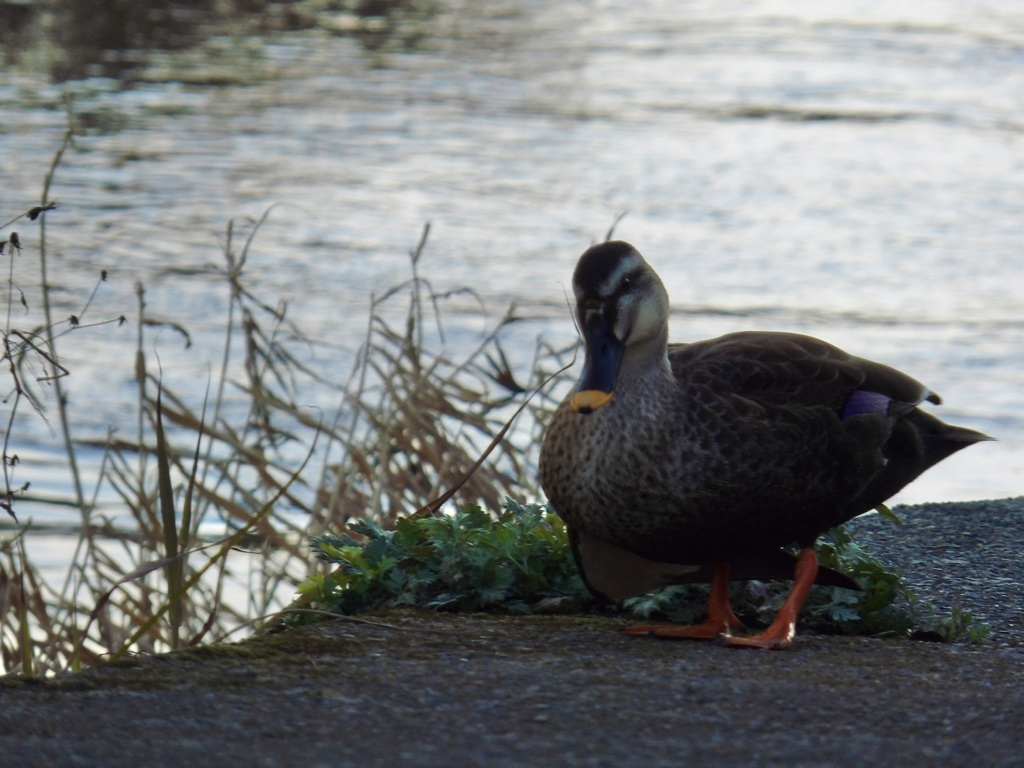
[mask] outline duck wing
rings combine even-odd
[[[776,332],[740,332],[701,342],[669,345],[669,359],[675,376],[696,386],[712,387],[718,392],[747,398],[761,405],[787,408],[828,407],[842,419],[858,415],[876,413],[897,416],[910,410],[926,400],[938,404],[941,400],[919,381],[889,366],[852,355],[826,342],[806,335]]]
[[[722,510],[709,520],[694,514],[680,514],[680,523],[698,537],[716,558],[759,553],[788,542],[810,545],[821,532],[876,507],[931,466],[961,448],[989,437],[978,432],[945,424],[916,406],[926,401],[939,404],[940,398],[917,380],[889,366],[849,354],[819,339],[792,333],[742,332],[707,341],[669,346],[669,360],[687,409],[679,418],[700,420],[712,459],[692,486],[701,488],[702,508]],[[663,554],[656,545],[642,554],[657,559]]]

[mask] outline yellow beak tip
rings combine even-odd
[[[602,407],[610,402],[613,398],[615,392],[604,392],[597,390],[584,390],[577,393],[573,398],[571,402],[571,406],[574,412],[588,414]]]

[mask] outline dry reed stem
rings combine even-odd
[[[44,582],[19,543],[29,528],[0,543],[0,658],[4,669],[45,675],[129,652],[156,651],[227,634],[288,602],[290,588],[314,568],[304,542],[308,533],[342,532],[351,520],[371,515],[384,525],[452,497],[497,509],[505,495],[537,495],[531,452],[554,402],[545,391],[523,403],[523,394],[561,368],[572,350],[553,350],[538,343],[529,380],[520,386],[500,345],[500,330],[517,318],[512,307],[468,350],[446,346],[441,312],[446,300],[470,289],[438,292],[417,271],[430,232],[427,226],[409,256],[412,276],[372,300],[362,343],[349,382],[339,388],[299,356],[299,348],[315,349],[323,341],[308,338],[288,319],[287,306],[260,300],[246,287],[246,268],[269,209],[257,220],[228,222],[221,277],[229,286],[223,353],[209,408],[197,409],[147,371],[146,337],[155,328],[172,327],[189,339],[185,327],[146,315],[145,290],[139,285],[134,367],[138,384],[135,439],[69,441],[69,446],[104,446],[100,482],[120,499],[122,523],[96,517],[83,488],[75,494],[83,515],[80,536],[62,588],[56,593]],[[339,406],[323,418],[302,405],[309,389],[332,386]],[[60,358],[52,348],[20,337],[21,353],[54,370]],[[224,415],[232,369],[245,373],[232,390],[246,401],[245,415],[230,422]],[[230,602],[225,595],[244,578],[245,606]],[[509,420],[518,414],[517,440],[509,439]],[[223,532],[217,545],[207,544],[218,527]],[[290,455],[306,455],[298,467]]]

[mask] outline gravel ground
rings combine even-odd
[[[790,650],[775,652],[732,650],[713,644],[620,636],[618,619],[586,617],[513,617],[393,612],[361,620],[328,623],[232,645],[137,659],[46,682],[0,679],[0,766],[210,766],[240,763],[258,766],[704,766],[1019,766],[1024,730],[1024,648],[1021,586],[1015,576],[1024,539],[1024,499],[896,509],[906,528],[875,520],[857,521],[857,539],[867,550],[903,569],[907,583],[942,606],[958,605],[993,625],[990,639],[975,645],[801,635]]]

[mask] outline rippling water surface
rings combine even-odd
[[[0,73],[2,220],[37,202],[41,180],[65,128],[64,93],[89,129],[57,169],[52,196],[61,202],[48,227],[60,313],[79,312],[102,268],[110,276],[89,311],[95,317],[135,313],[134,282],[145,281],[150,312],[186,324],[196,343],[186,351],[172,332],[156,342],[170,383],[201,400],[210,364],[220,350],[225,292],[220,280],[181,271],[218,261],[228,219],[273,210],[251,254],[250,281],[264,296],[289,300],[293,319],[312,335],[331,340],[338,355],[315,364],[343,379],[362,336],[369,299],[408,273],[408,253],[428,220],[433,228],[420,270],[439,288],[471,284],[498,317],[513,299],[526,319],[507,338],[515,365],[527,365],[538,335],[560,345],[573,339],[563,296],[576,256],[624,214],[614,233],[636,244],[665,280],[674,304],[672,338],[687,341],[745,328],[805,331],[902,368],[944,395],[944,417],[999,437],[947,461],[899,496],[904,501],[1000,497],[1022,494],[1024,403],[1024,15],[1018,5],[941,2],[833,3],[632,1],[444,3],[417,50],[370,55],[354,38],[317,29],[221,42],[227,59],[253,76],[225,85],[190,85],[170,75],[132,84],[96,77],[55,85],[26,63]],[[78,334],[66,349],[71,395],[80,433],[102,436],[111,422],[131,430],[133,332],[130,325]],[[25,419],[23,476],[39,489],[66,487],[54,439],[38,419]],[[478,329],[474,313],[456,302],[452,308],[453,339],[466,339]],[[35,267],[21,261],[15,279],[31,285]],[[23,241],[36,230],[19,222]]]

